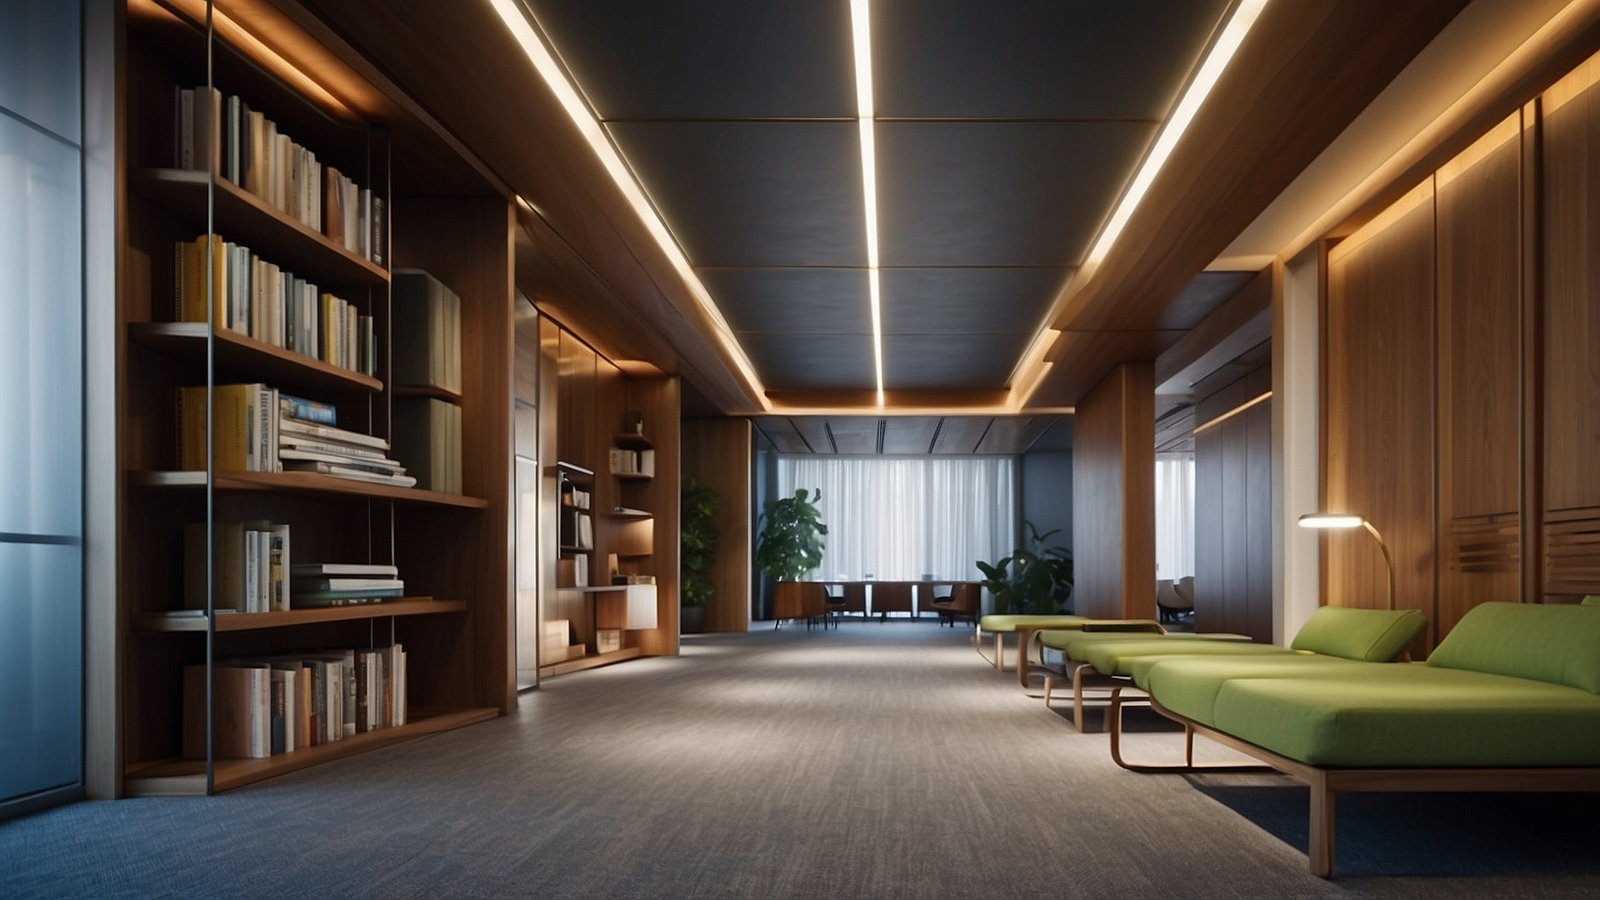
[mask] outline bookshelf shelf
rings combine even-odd
[[[393,391],[394,397],[398,399],[415,398],[437,399],[456,404],[460,404],[463,398],[460,393],[443,388],[431,386],[396,386]]]
[[[487,500],[476,497],[372,483],[309,472],[284,472],[280,473],[230,471],[214,473],[215,490],[231,492],[263,491],[290,492],[389,499],[405,503],[480,509],[489,505]],[[206,473],[202,471],[145,471],[132,474],[134,486],[153,489],[203,489],[206,482]]]
[[[382,392],[383,385],[378,379],[265,343],[227,329],[217,329],[215,333],[216,360],[222,368],[248,372],[276,386],[318,390]],[[130,324],[130,337],[142,345],[176,357],[198,361],[205,359],[208,327],[205,323],[170,322],[151,322]]]
[[[613,472],[612,475],[620,481],[639,482],[645,482],[653,480],[653,475],[638,473],[629,473]]]
[[[422,597],[411,597],[388,602],[339,607],[245,614],[241,613],[227,614],[216,617],[216,632],[233,632],[396,616],[412,616],[464,612],[467,607],[463,601],[443,601]],[[143,631],[177,633],[206,631],[207,621],[204,616],[168,616],[157,613],[141,615],[136,619],[136,626]]]
[[[612,445],[621,449],[639,450],[646,450],[653,449],[654,445],[651,441],[641,434],[633,433],[617,433],[612,436]]]
[[[493,708],[413,708],[408,724],[353,735],[339,740],[261,759],[217,759],[214,768],[214,789],[219,792],[243,786],[279,775],[357,754],[419,736],[444,731],[494,718],[500,713]],[[169,759],[132,768],[127,775],[127,791],[132,796],[156,796],[172,794],[204,793],[205,761],[196,759]]]
[[[215,216],[221,236],[252,247],[284,268],[320,284],[329,280],[338,285],[387,285],[390,279],[388,270],[351,251],[220,176],[215,180]],[[137,170],[132,180],[133,191],[190,221],[200,233],[206,228],[208,195],[206,172],[182,169],[157,168]]]
[[[608,518],[620,520],[637,520],[654,519],[654,514],[646,510],[618,508],[610,511],[606,514]]]

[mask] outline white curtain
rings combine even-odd
[[[1194,462],[1191,454],[1159,454],[1156,463],[1155,483],[1156,511],[1156,540],[1157,578],[1174,580],[1194,573]]]
[[[819,506],[827,530],[823,567],[815,574],[818,578],[852,580],[869,576],[881,580],[915,580],[927,575],[935,579],[976,580],[982,577],[975,565],[976,560],[993,561],[1010,553],[1017,541],[1013,458],[987,457],[953,459],[780,456],[778,462],[777,497],[791,496],[800,488],[822,490]]]

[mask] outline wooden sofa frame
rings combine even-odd
[[[1122,704],[1121,690],[1114,690],[1111,697],[1110,746],[1113,760],[1122,768],[1141,773],[1167,772],[1276,770],[1306,784],[1310,790],[1310,810],[1308,859],[1311,873],[1323,878],[1331,877],[1334,863],[1336,799],[1340,792],[1561,792],[1600,791],[1600,768],[1585,767],[1481,768],[1324,768],[1293,760],[1165,709],[1152,697],[1139,700],[1184,727],[1185,756],[1182,764],[1154,764],[1129,762],[1121,754]],[[1261,766],[1230,764],[1195,764],[1193,757],[1193,741],[1196,733],[1262,762]]]

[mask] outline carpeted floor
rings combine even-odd
[[[896,621],[847,624],[826,632],[800,628],[687,638],[679,658],[641,661],[547,681],[509,717],[333,763],[217,797],[81,803],[0,825],[0,897],[988,897],[1600,897],[1595,797],[1585,795],[1356,795],[1341,800],[1338,878],[1325,882],[1307,873],[1305,789],[1273,775],[1154,776],[1126,773],[1110,763],[1103,734],[1082,734],[972,652],[967,631]],[[1130,751],[1150,757],[1176,746],[1175,735],[1146,717]]]

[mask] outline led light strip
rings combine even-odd
[[[772,409],[762,383],[722,313],[696,274],[681,248],[645,195],[598,120],[532,25],[531,17],[516,0],[488,0],[540,76],[554,93],[639,218],[678,273],[696,304],[712,324],[718,341],[750,385],[763,411]]]
[[[1104,260],[1161,169],[1269,0],[1241,0],[1163,126],[1154,144],[1086,258],[1086,265],[1093,266]]]
[[[881,408],[885,403],[883,367],[881,298],[875,158],[875,118],[871,64],[870,15],[869,0],[851,0],[851,12],[863,184],[870,315],[872,335],[877,402]]]

